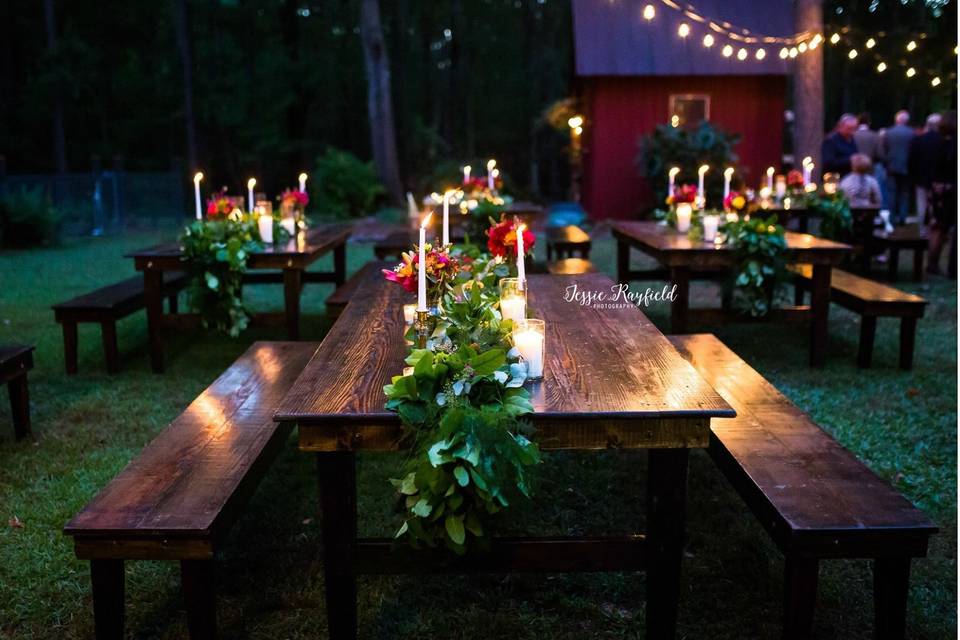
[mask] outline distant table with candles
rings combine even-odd
[[[249,256],[247,261],[248,271],[244,279],[245,283],[275,283],[284,285],[285,311],[281,314],[254,314],[254,321],[278,322],[286,325],[288,337],[292,340],[299,340],[300,312],[300,297],[304,283],[328,282],[339,286],[344,283],[346,275],[346,242],[350,235],[350,225],[334,224],[311,228],[282,244],[269,245]],[[143,272],[151,364],[154,372],[162,372],[164,367],[163,330],[198,324],[199,317],[192,314],[165,314],[163,310],[163,273],[169,271],[183,271],[188,268],[179,243],[168,243],[132,252],[125,256],[133,259],[137,270]],[[308,272],[307,268],[318,259],[333,251],[333,270],[326,272]]]
[[[650,256],[666,268],[669,282],[676,286],[676,298],[671,304],[671,333],[687,333],[689,310],[689,282],[694,273],[730,271],[737,266],[738,258],[730,244],[718,244],[692,240],[667,225],[651,221],[617,221],[612,224],[612,232],[618,244],[617,259],[618,282],[625,283],[637,279],[647,279],[649,272],[633,271],[630,266],[630,251],[634,248]],[[802,318],[810,319],[810,366],[820,367],[825,363],[828,337],[828,317],[832,268],[853,250],[851,246],[805,234],[787,231],[786,236],[787,248],[783,256],[787,262],[813,264],[811,306],[792,309]]]
[[[647,571],[647,638],[674,638],[685,533],[688,451],[708,446],[711,418],[735,416],[734,410],[712,389],[633,303],[601,308],[568,301],[571,287],[610,294],[613,281],[605,275],[595,273],[576,276],[530,275],[527,280],[530,306],[545,323],[545,368],[542,380],[525,383],[536,411],[529,418],[542,449],[648,449],[647,490],[647,533],[612,537],[568,538],[493,538],[489,551],[470,550],[464,558],[452,559],[449,552],[416,551],[396,545],[391,538],[357,539],[356,456],[359,451],[398,449],[402,426],[396,413],[384,409],[383,387],[405,367],[403,304],[412,300],[400,287],[373,276],[365,281],[278,408],[276,420],[298,424],[299,450],[315,454],[319,479],[327,611],[330,637],[339,640],[357,637],[357,575],[432,571],[493,572]]]

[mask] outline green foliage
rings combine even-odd
[[[61,216],[58,210],[53,207],[49,200],[41,189],[29,189],[23,188],[0,199],[0,246],[12,248],[24,248],[34,246],[44,246],[56,243],[59,238]]]
[[[819,216],[820,221],[819,234],[828,239],[843,241],[849,240],[852,227],[852,218],[848,200],[842,192],[840,191],[833,195],[813,193],[806,195],[804,205],[811,213]]]
[[[484,199],[479,201],[476,207],[468,212],[468,218],[465,228],[468,242],[484,248],[487,240],[486,232],[492,225],[499,221],[504,210],[504,206],[495,204],[489,200]]]
[[[338,218],[361,217],[371,213],[377,200],[384,192],[371,162],[364,162],[349,152],[332,148],[328,148],[325,154],[318,158],[313,175],[313,187],[310,195],[316,199],[311,208],[321,216]]]
[[[785,271],[782,254],[786,248],[785,231],[777,222],[776,214],[766,219],[757,216],[725,224],[725,232],[739,258],[739,265],[734,275],[735,303],[745,312],[754,317],[765,316],[772,306],[778,286],[782,283]]]
[[[540,463],[539,447],[528,438],[531,429],[519,419],[533,410],[527,391],[522,388],[526,371],[510,350],[509,333],[512,322],[503,322],[493,306],[498,299],[497,289],[482,282],[496,277],[479,259],[474,264],[481,279],[462,282],[458,295],[446,294],[440,320],[426,349],[413,349],[405,362],[413,368],[409,375],[394,376],[384,390],[387,408],[398,412],[413,450],[401,478],[390,480],[403,498],[406,515],[396,537],[406,536],[414,547],[444,545],[459,555],[465,553],[472,540],[484,544],[484,518],[510,505],[516,498],[532,496],[527,467]]]
[[[235,338],[247,327],[250,319],[242,300],[242,282],[250,253],[261,248],[256,224],[244,215],[239,221],[228,218],[196,221],[186,228],[181,238],[185,263],[192,275],[190,290],[191,306],[200,313],[204,328],[215,328]]]
[[[698,168],[705,163],[712,168],[705,176],[705,186],[708,202],[719,202],[722,197],[722,168],[736,164],[738,159],[734,149],[741,136],[724,132],[705,121],[692,130],[666,125],[658,125],[651,134],[643,136],[639,141],[640,153],[635,161],[640,175],[646,178],[658,199],[665,198],[668,187],[668,173],[670,168],[676,166],[681,168],[676,184],[696,184]]]

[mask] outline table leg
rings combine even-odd
[[[798,223],[798,231],[801,233],[808,233],[809,223],[809,219],[808,215],[800,214],[797,215]]]
[[[189,636],[191,640],[212,640],[217,637],[215,581],[213,560],[181,560],[181,579],[183,595],[186,607]]]
[[[356,482],[356,456],[351,450],[317,454],[317,467],[321,508],[325,582],[325,596],[330,640],[354,640],[357,636],[357,591],[354,561],[357,529]]]
[[[284,286],[285,312],[288,336],[290,340],[299,340],[300,334],[300,298],[302,290],[302,270],[293,268],[283,270]]]
[[[899,249],[893,246],[889,249],[888,272],[888,279],[891,281],[896,281],[898,276],[899,266]]]
[[[164,357],[162,339],[163,299],[163,272],[156,269],[145,269],[144,274],[144,291],[151,365],[153,372],[162,373],[164,369]]]
[[[909,587],[910,561],[908,557],[894,558],[879,558],[874,561],[874,588],[875,622],[874,636],[880,640],[891,639],[901,640],[905,635],[905,620]]]
[[[95,636],[97,640],[122,640],[124,636],[124,597],[125,585],[124,560],[107,559],[105,560],[91,560],[90,564],[94,615]]]
[[[812,317],[810,343],[810,364],[814,367],[822,367],[826,359],[828,336],[828,320],[830,297],[831,265],[813,265],[811,285],[811,311]]]
[[[630,246],[627,242],[618,239],[617,244],[617,275],[618,283],[629,284],[630,258]]]
[[[913,251],[913,282],[921,282],[923,278],[924,268],[924,249],[920,248],[915,248]]]
[[[8,387],[15,438],[19,440],[31,434],[30,407],[28,381],[27,374],[25,370],[19,375],[8,382]]]
[[[689,284],[690,276],[689,269],[685,266],[674,266],[670,268],[670,278],[671,282],[676,288],[676,297],[671,304],[671,333],[676,334],[682,334],[687,332],[687,324],[689,304]]]
[[[341,286],[346,280],[346,242],[336,247],[333,253],[334,269],[335,283],[337,287]]]
[[[675,638],[678,606],[679,602],[681,566],[685,539],[687,477],[689,449],[653,449],[649,451],[647,509],[648,531],[648,554],[646,619],[648,639]]]

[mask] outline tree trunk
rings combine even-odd
[[[368,112],[371,135],[371,144],[375,164],[380,178],[393,204],[399,204],[402,199],[402,188],[399,172],[399,165],[391,97],[391,88],[389,60],[383,37],[378,0],[362,0],[360,26],[368,88]]]
[[[177,44],[182,66],[183,92],[183,106],[186,134],[187,156],[189,171],[193,172],[198,169],[198,159],[195,116],[194,111],[193,78],[193,67],[190,41],[189,20],[187,12],[186,0],[171,0],[173,10]]]
[[[817,167],[821,167],[820,150],[824,132],[823,49],[827,46],[825,40],[820,46],[797,57],[794,62],[794,108],[795,112],[794,135],[794,165],[798,166],[804,157],[810,156]],[[797,0],[795,6],[795,27],[797,32],[806,32],[823,34],[822,0]]]
[[[53,151],[55,168],[58,174],[66,174],[67,166],[65,143],[65,132],[63,98],[59,87],[55,87],[54,95],[52,132],[54,147]],[[44,0],[44,9],[47,46],[52,59],[56,60],[58,44],[57,39],[55,0]]]

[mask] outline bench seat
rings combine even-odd
[[[592,244],[591,239],[588,233],[576,225],[570,225],[561,227],[547,227],[547,261],[551,262],[554,258],[559,259],[576,257],[573,255],[578,253],[580,258],[588,260]]]
[[[397,262],[382,260],[368,262],[358,270],[342,285],[337,288],[325,301],[328,316],[335,318],[339,316],[361,284],[371,278],[383,277],[380,272],[384,269],[391,269],[395,267]]]
[[[737,412],[736,419],[713,419],[708,453],[785,555],[784,625],[787,637],[804,637],[812,627],[819,561],[834,558],[866,558],[874,560],[876,637],[903,638],[910,560],[926,555],[929,537],[938,530],[932,521],[824,431],[759,374],[711,334],[669,337],[678,350]]]
[[[27,377],[27,372],[33,368],[33,355],[34,347],[25,345],[0,345],[0,384],[7,384],[8,388],[15,438],[19,440],[29,435],[31,431]]]
[[[215,635],[215,607],[213,597],[213,558],[267,469],[286,442],[292,427],[273,422],[275,409],[319,345],[305,342],[257,342],[241,356],[65,526],[64,533],[72,537],[77,558],[91,561],[96,638],[123,638],[123,564],[125,560],[180,560],[191,638],[206,638]]]
[[[831,301],[860,315],[861,319],[861,332],[858,353],[858,365],[865,368],[871,365],[877,317],[901,317],[899,366],[906,370],[912,368],[917,320],[923,316],[927,302],[924,298],[895,288],[839,269],[832,269],[831,274]],[[801,264],[789,266],[795,277],[797,304],[802,304],[803,290],[809,287],[812,277],[812,265]]]
[[[566,258],[548,263],[547,267],[549,274],[560,275],[577,275],[596,272],[597,270],[591,261],[581,258]]]
[[[67,374],[75,374],[78,369],[78,344],[77,323],[99,323],[108,372],[113,373],[119,371],[119,354],[116,331],[117,321],[145,307],[144,288],[144,278],[138,275],[104,287],[53,306],[56,322],[61,323],[64,337],[65,365]],[[163,295],[169,298],[170,313],[177,313],[177,293],[188,284],[188,275],[182,272],[165,272]]]

